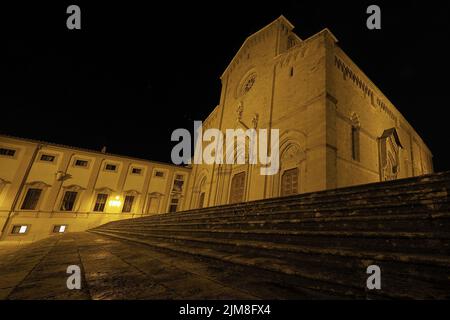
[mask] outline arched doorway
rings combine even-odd
[[[281,190],[280,195],[283,196],[287,196],[294,195],[299,193],[298,185],[299,175],[299,169],[297,168],[292,168],[294,169],[285,170],[282,175],[281,180]]]
[[[299,144],[291,140],[284,143],[281,150],[280,165],[280,173],[276,177],[276,188],[274,192],[274,196],[288,196],[302,193],[300,180],[305,174],[305,165],[306,155],[304,151],[300,148]]]
[[[246,174],[245,172],[241,172],[236,174],[235,174],[232,179],[230,191],[230,195],[229,202],[230,204],[243,202],[244,199]]]

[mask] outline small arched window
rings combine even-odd
[[[359,161],[360,159],[360,130],[358,127],[352,126],[351,133],[352,155],[352,159],[356,161]]]
[[[360,161],[360,124],[358,116],[354,113],[352,116],[351,121],[352,122],[351,129],[351,149],[352,159],[355,161]]]

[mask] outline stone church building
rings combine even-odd
[[[326,29],[304,40],[293,33],[293,25],[282,16],[247,38],[221,77],[222,87],[219,103],[203,123],[203,129],[218,128],[223,132],[227,129],[280,129],[280,171],[274,176],[261,175],[259,165],[203,164],[182,167],[36,141],[0,136],[0,216],[1,240],[14,241],[35,241],[53,234],[71,231],[83,231],[109,221],[296,194],[433,173],[432,154],[420,137],[406,120],[383,94],[340,48],[334,35]]]
[[[389,100],[352,61],[339,46],[336,38],[327,28],[305,40],[301,39],[292,31],[294,26],[282,16],[247,38],[221,77],[222,87],[219,104],[204,122],[204,128],[234,129],[263,128],[280,130],[280,172],[274,176],[262,176],[257,165],[195,165],[192,170],[191,178],[193,185],[189,207],[194,208],[276,197],[421,175],[432,172],[432,154],[420,137]]]

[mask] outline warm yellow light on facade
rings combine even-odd
[[[120,207],[121,205],[120,196],[116,196],[115,198],[109,201],[109,205],[112,207]]]

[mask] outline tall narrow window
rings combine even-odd
[[[78,193],[73,191],[66,191],[65,193],[62,201],[60,210],[63,211],[72,211],[74,207],[74,206],[77,196]]]
[[[96,202],[94,207],[94,211],[97,212],[103,212],[108,198],[108,194],[98,194],[97,197]]]
[[[352,159],[356,161],[360,161],[360,130],[358,127],[352,126],[351,135],[351,141],[352,155]]]
[[[178,198],[172,198],[170,203],[169,212],[172,213],[176,212],[178,208],[179,200]]]
[[[21,208],[23,210],[35,210],[36,208],[42,192],[42,189],[30,188],[27,192]]]
[[[286,170],[283,174],[281,180],[281,196],[285,196],[294,195],[298,193],[298,168],[293,168],[295,169]]]
[[[135,196],[128,195],[125,197],[124,204],[122,210],[123,213],[128,213],[132,211],[132,208]]]
[[[178,192],[182,192],[182,190],[184,182],[184,176],[182,175],[176,175],[173,186],[173,190],[171,191]]]
[[[204,204],[205,194],[205,192],[203,192],[200,194],[199,201],[199,206],[197,207],[202,208],[203,208]]]

